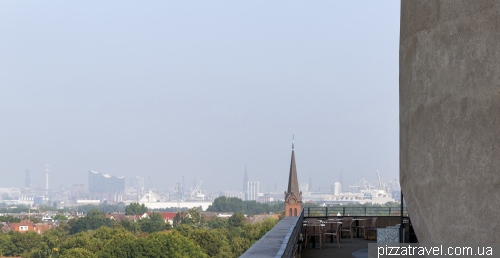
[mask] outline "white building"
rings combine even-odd
[[[222,196],[224,196],[228,198],[234,197],[239,198],[242,200],[245,200],[245,193],[241,192],[231,191],[224,191],[222,194]]]
[[[258,201],[260,182],[254,181],[247,183],[247,200],[253,200]]]
[[[334,193],[332,194],[336,195],[340,195],[342,193],[341,184],[339,182],[335,182],[334,185]]]

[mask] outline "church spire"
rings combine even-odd
[[[292,141],[292,151],[290,169],[288,185],[287,191],[285,193],[285,215],[288,217],[295,217],[299,215],[301,210],[302,196],[302,192],[299,191],[297,175],[297,171],[296,167],[294,149],[294,135]]]
[[[288,185],[286,200],[287,199],[293,194],[298,199],[296,200],[300,202],[302,198],[301,197],[301,193],[300,195],[299,191],[296,166],[295,160],[294,149],[294,137],[293,135],[292,142],[292,151],[290,169]]]

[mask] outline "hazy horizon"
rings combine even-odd
[[[50,2],[2,1],[0,5],[0,84],[2,126],[0,130],[0,187],[23,187],[26,168],[30,170],[32,187],[45,186],[45,161],[51,165],[50,189],[84,183],[88,190],[88,169],[127,178],[138,176],[151,177],[154,189],[172,188],[184,177],[188,187],[196,177],[203,179],[202,190],[241,191],[246,163],[250,181],[259,180],[263,191],[278,178],[280,193],[285,190],[289,172],[292,138],[295,133],[295,151],[299,183],[308,183],[311,174],[314,187],[328,188],[342,176],[344,187],[353,184],[361,177],[374,182],[378,169],[384,179],[399,178],[399,39],[400,5],[399,1],[322,1],[308,2],[262,1],[240,2],[223,1],[205,2],[122,2],[118,1]]]

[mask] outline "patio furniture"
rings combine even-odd
[[[354,221],[352,217],[344,217],[342,220],[342,225],[341,225],[339,233],[340,237],[342,236],[342,232],[349,232],[351,237],[351,241],[353,244],[353,232],[352,232],[354,228],[353,227]]]
[[[331,241],[333,244],[333,237],[335,236],[337,240],[338,246],[339,249],[340,247],[340,243],[339,230],[341,223],[339,222],[327,222],[324,236],[323,241],[323,247],[325,247],[326,243],[326,238],[327,240],[328,236],[331,236]]]
[[[359,229],[361,229],[363,232],[363,237],[366,238],[366,229],[370,228],[371,227],[371,223],[372,219],[370,218],[364,220],[362,225],[358,226],[357,226],[356,230]]]
[[[305,249],[307,249],[309,243],[309,239],[314,237],[313,246],[313,248],[316,241],[316,237],[318,238],[320,246],[320,250],[322,248],[322,244],[323,236],[324,232],[323,231],[324,226],[320,226],[322,225],[318,223],[309,223],[307,226],[306,232],[305,245]]]

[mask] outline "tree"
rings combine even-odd
[[[190,217],[195,224],[201,225],[206,223],[206,219],[205,221],[206,216],[200,212],[199,208],[195,207],[193,207],[193,208],[189,210],[189,213]]]
[[[154,212],[148,216],[148,217],[140,219],[139,222],[140,227],[143,232],[152,233],[168,229],[170,229],[170,224],[166,224],[165,221],[160,213]]]
[[[127,218],[123,218],[120,224],[122,226],[127,230],[133,234],[136,235],[140,233],[141,233],[141,229],[139,223],[131,221],[130,222]]]
[[[224,228],[228,225],[228,221],[227,219],[223,219],[216,216],[214,216],[210,218],[210,219],[207,223],[208,227],[213,228],[211,229],[220,228]]]
[[[68,220],[68,219],[65,215],[61,214],[57,214],[57,215],[53,217],[53,220],[60,220],[58,221]]]
[[[61,245],[61,254],[66,254],[66,251],[75,248],[80,248],[85,249],[89,248],[92,244],[92,242],[89,235],[83,232],[74,235],[69,238],[63,243]]]
[[[59,257],[63,258],[93,258],[97,257],[95,254],[88,250],[81,248],[74,248],[67,250],[64,254]]]
[[[68,222],[71,227],[70,229],[70,233],[73,234],[84,231],[91,230],[95,230],[103,226],[107,227],[111,227],[113,221],[105,217],[104,213],[103,213],[98,210],[94,209],[88,212],[86,216],[78,219],[72,219]]]
[[[245,225],[246,221],[246,220],[243,214],[241,213],[235,213],[229,218],[229,222],[228,222],[230,227],[242,227]]]
[[[30,216],[27,216],[23,219],[27,219],[33,223],[42,223],[42,220],[38,218]]]
[[[162,258],[173,257],[206,257],[201,248],[187,238],[181,235],[178,232],[174,231],[170,233],[159,232],[150,234],[147,238],[139,238],[133,239],[129,238],[125,238],[107,245],[99,254],[99,257],[105,258],[120,257],[158,257]]]
[[[209,257],[213,257],[217,255],[221,246],[221,242],[219,240],[206,230],[202,229],[196,229],[190,234],[189,238],[202,248],[202,249]]]
[[[43,239],[41,235],[34,231],[29,231],[24,233],[15,232],[11,235],[9,244],[6,249],[7,249],[4,255],[9,256],[20,256],[24,257],[28,255],[32,250],[42,249],[44,245]]]
[[[176,229],[180,234],[186,237],[189,237],[192,232],[194,231],[192,227],[188,225],[184,224],[181,224],[177,226]]]
[[[143,215],[143,214],[148,212],[148,211],[147,207],[143,204],[141,205],[138,203],[132,203],[126,207],[125,210],[126,215]]]
[[[19,218],[13,217],[12,215],[9,215],[5,216],[0,216],[0,222],[7,222],[14,223],[18,223],[22,220]]]

